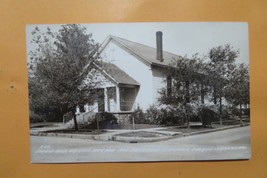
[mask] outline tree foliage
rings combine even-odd
[[[169,92],[167,87],[165,87],[160,91],[161,97],[159,99],[161,103],[174,105],[183,104],[184,104],[197,101],[200,94],[199,86],[202,82],[200,76],[199,77],[199,72],[203,70],[203,61],[199,58],[197,56],[193,56],[193,58],[189,59],[185,57],[181,57],[181,58],[177,60],[173,60],[173,61],[166,70],[165,74],[169,77],[166,82],[170,82],[169,86],[168,87],[170,87]]]
[[[86,102],[90,93],[89,91],[98,84],[88,78],[88,69],[85,65],[94,60],[93,54],[97,51],[98,46],[92,38],[92,34],[87,34],[86,28],[79,25],[62,25],[58,32],[52,32],[48,27],[45,33],[37,27],[35,29],[32,33],[32,43],[35,48],[30,53],[31,62],[29,64],[29,84],[30,108],[36,111],[40,110],[41,112],[45,112],[45,108],[54,108],[54,112],[58,112],[60,116],[67,111],[75,112],[76,106]],[[77,130],[77,124],[75,124],[76,128]]]
[[[202,92],[201,87],[203,83],[201,76],[204,69],[204,64],[202,60],[196,55],[194,55],[191,60],[186,57],[182,57],[177,60],[174,60],[166,70],[166,74],[168,75],[167,80],[168,86],[163,88],[160,92],[161,96],[159,99],[160,103],[171,105],[177,108],[181,108],[186,118],[186,121],[189,125],[189,120],[191,112],[191,108],[190,104],[198,102]]]
[[[184,112],[186,117],[187,122],[189,122],[190,111],[193,105],[198,105],[201,109],[201,105],[206,106],[204,105],[204,100],[209,100],[214,102],[214,105],[218,107],[218,117],[222,123],[223,111],[223,100],[234,107],[244,105],[244,106],[249,104],[249,75],[248,66],[244,64],[237,65],[235,61],[239,55],[239,51],[227,44],[227,45],[215,47],[209,51],[207,56],[201,59],[196,55],[189,59],[185,57],[180,57],[179,59],[175,59],[166,70],[166,74],[168,75],[166,82],[167,86],[162,88],[159,99],[160,103],[170,105],[174,107],[184,108]],[[171,83],[167,82],[171,79]]]
[[[250,85],[249,78],[249,66],[245,64],[238,64],[232,72],[230,77],[229,78],[229,83],[226,87],[225,97],[228,102],[232,104],[233,107],[239,106],[240,110],[240,116],[242,107],[243,106],[247,107],[248,106],[250,102],[249,93],[249,83]]]
[[[219,97],[220,101],[223,96],[224,98],[225,88],[227,84],[232,71],[234,70],[235,66],[235,61],[239,54],[239,50],[235,50],[228,44],[224,46],[222,46],[222,45],[211,49],[208,54],[209,59],[206,70],[209,77],[209,85],[214,88],[213,89],[213,99],[215,104],[217,104],[217,100]]]
[[[222,112],[223,98],[225,97],[227,85],[228,85],[230,81],[229,80],[231,76],[232,72],[235,68],[235,61],[239,54],[239,50],[235,50],[228,44],[224,46],[223,46],[214,47],[209,51],[208,56],[210,60],[207,65],[207,74],[209,77],[209,85],[210,87],[211,85],[214,104],[217,104],[217,100],[219,99],[219,112],[220,122],[222,125]]]

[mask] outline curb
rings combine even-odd
[[[251,124],[240,124],[242,125],[238,125],[225,127],[214,129],[202,131],[188,133],[184,133],[183,135],[184,137],[193,135],[202,134],[213,132],[225,130],[230,129],[241,127],[248,126]]]
[[[87,139],[98,140],[107,141],[112,140],[112,137],[107,135],[92,135],[76,134],[72,134],[56,133],[51,133],[40,132],[36,133],[32,133],[29,135],[34,136],[46,136],[55,137],[70,138]]]
[[[149,138],[135,137],[125,137],[119,136],[115,136],[113,137],[114,141],[126,142],[129,143],[138,143],[153,142],[165,140],[173,138],[173,136],[165,136],[153,138]]]
[[[116,141],[132,143],[137,143],[154,142],[159,141],[166,140],[174,138],[181,137],[183,136],[181,132],[177,132],[174,134],[165,134],[165,136],[148,138],[146,137],[128,137],[118,136],[114,135],[112,138],[112,140]],[[153,133],[161,134],[163,135],[164,133],[159,132],[161,131],[157,131]]]

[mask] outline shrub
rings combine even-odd
[[[117,118],[114,114],[105,112],[105,113],[102,114],[103,120],[101,122],[102,125],[112,125],[117,124]]]
[[[158,120],[159,124],[168,125],[180,125],[184,124],[185,120],[185,115],[183,109],[184,108],[178,107],[176,108],[172,106],[168,105],[162,105],[159,109],[159,116],[157,120]]]
[[[221,115],[222,119],[229,119],[233,112],[232,113],[233,109],[233,108],[225,106],[222,106],[222,111]]]
[[[161,123],[161,119],[160,117],[161,113],[159,108],[154,105],[151,105],[146,111],[145,115],[147,120],[152,124],[159,124]]]
[[[151,105],[146,111],[146,117],[150,122],[151,123],[155,124],[168,125],[183,125],[186,121],[186,114],[185,109],[184,107],[180,105],[175,107],[170,105],[161,105],[158,107],[155,106],[155,105]],[[198,111],[196,107],[197,106],[189,105],[187,107],[187,114],[189,118],[193,120],[194,119],[195,121],[200,120],[198,115]]]
[[[32,111],[30,111],[30,123],[43,122],[45,121],[44,116],[40,114],[36,113]]]
[[[117,124],[117,118],[114,114],[105,112],[106,113],[103,113],[104,120],[109,123],[112,124]]]
[[[189,118],[189,121],[194,122],[202,121],[201,120],[199,112],[199,105],[193,104],[189,104],[191,103],[187,104],[187,114]]]
[[[215,105],[207,105],[203,104],[198,107],[198,114],[202,123],[202,125],[207,127],[211,127],[211,123],[215,121],[219,121],[219,107]]]
[[[150,124],[150,120],[146,118],[146,115],[140,107],[137,107],[137,110],[136,108],[130,117],[131,120],[134,119],[134,122],[137,124]]]
[[[110,129],[115,127],[116,129],[117,123],[117,118],[114,114],[105,112],[106,113],[99,113],[95,116],[99,118],[99,128],[102,129]],[[97,124],[97,120],[92,121],[89,125],[88,128],[92,129],[96,129]]]
[[[238,116],[239,116],[239,109],[235,107],[231,106],[223,105],[222,106],[221,116],[222,120],[227,120],[233,117]],[[219,120],[220,112],[219,108],[218,106],[216,111],[215,111],[217,115],[215,116],[217,116],[216,119]]]
[[[214,121],[216,117],[216,113],[212,110],[210,108],[204,107],[203,107],[200,112],[200,116],[202,121],[202,125],[208,127],[212,127],[211,123]]]
[[[240,112],[240,108],[239,108],[235,106],[224,106],[222,112],[223,110],[223,118],[227,118],[225,119],[232,117],[240,117]],[[242,116],[248,116],[250,115],[250,111],[249,108],[245,109],[243,108],[241,111],[242,112]]]

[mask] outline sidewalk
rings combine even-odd
[[[62,130],[66,129],[66,126],[62,124],[54,124],[53,126],[47,127],[35,128],[31,128],[30,133],[30,135],[37,136],[51,136],[66,137],[71,138],[90,139],[106,141],[113,141],[134,142],[149,142],[163,140],[172,138],[173,136],[177,136],[182,134],[181,132],[165,131],[161,131],[162,127],[155,128],[139,129],[116,129],[106,130],[107,132],[106,133],[102,133],[98,135],[79,134],[61,133],[50,133],[46,131],[51,131]],[[117,136],[120,134],[132,132],[140,132],[142,131],[147,132],[151,132],[155,133],[162,134],[162,136],[153,138],[127,137]]]
[[[133,143],[142,142],[152,142],[174,138],[207,133],[219,131],[229,129],[245,126],[248,126],[249,124],[238,125],[221,127],[221,128],[206,130],[187,133],[185,133],[174,131],[166,131],[166,127],[150,128],[133,130],[131,129],[119,129],[105,130],[108,132],[95,135],[95,134],[89,135],[91,134],[78,134],[49,132],[46,131],[51,131],[62,130],[66,129],[66,126],[62,124],[57,124],[50,127],[35,128],[31,128],[30,133],[30,135],[37,136],[48,136],[65,137],[70,138],[89,139],[105,141],[117,141]],[[159,134],[163,135],[162,136],[156,137],[123,137],[118,134],[129,133],[131,132],[149,132]]]

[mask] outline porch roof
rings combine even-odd
[[[100,69],[104,71],[105,74],[108,75],[109,78],[115,80],[116,83],[120,84],[135,85],[139,86],[140,84],[125,72],[117,66],[116,65],[111,63],[101,62],[101,64],[97,64]]]

